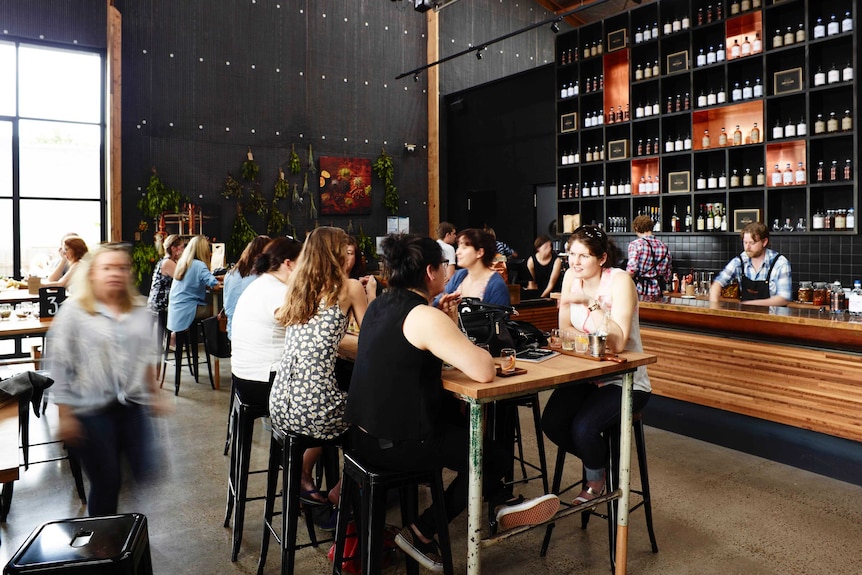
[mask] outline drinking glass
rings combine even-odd
[[[8,320],[12,313],[12,307],[9,303],[0,304],[0,320]]]
[[[578,353],[587,353],[589,346],[589,338],[588,334],[582,333],[577,333],[575,341],[575,351]]]
[[[516,350],[513,348],[502,348],[501,351],[501,371],[505,373],[510,373],[514,371],[516,366]]]
[[[574,330],[570,329],[562,329],[561,332],[561,346],[564,351],[573,351],[575,346],[575,339],[576,335]]]
[[[32,308],[30,302],[24,302],[18,303],[15,307],[15,315],[21,320],[26,319],[29,315]]]

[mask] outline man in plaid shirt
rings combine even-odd
[[[635,280],[639,297],[653,298],[662,296],[662,286],[666,285],[671,279],[672,274],[670,253],[666,245],[652,235],[654,223],[650,217],[642,215],[635,218],[632,223],[633,230],[637,235],[637,239],[631,242],[628,247],[628,257],[626,270]]]

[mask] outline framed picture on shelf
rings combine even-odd
[[[733,211],[733,232],[741,232],[744,227],[749,224],[760,221],[760,209],[738,209]]]
[[[679,172],[670,172],[668,175],[668,189],[669,193],[684,193],[690,191],[690,171],[681,171]]]
[[[667,68],[666,73],[671,74],[688,70],[689,67],[688,50],[678,52],[667,55]]]
[[[773,91],[775,95],[786,94],[803,90],[803,72],[801,67],[791,69],[777,72],[774,73],[774,89]]]
[[[565,133],[575,131],[577,130],[577,112],[572,112],[570,113],[562,114],[560,122],[560,133]]]
[[[626,159],[628,156],[628,140],[625,139],[608,141],[608,160],[613,160]]]
[[[612,52],[626,47],[627,41],[627,32],[625,28],[608,33],[608,52]]]

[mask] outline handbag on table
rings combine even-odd
[[[511,316],[519,313],[513,307],[487,303],[475,298],[468,298],[461,299],[458,306],[458,314],[459,326],[467,336],[474,339],[476,344],[488,344],[490,355],[499,356],[502,348],[514,348],[518,351],[542,346],[547,344],[547,335],[528,322],[512,320]]]

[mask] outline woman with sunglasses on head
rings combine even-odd
[[[573,232],[568,244],[569,267],[564,276],[559,315],[559,329],[573,329],[583,333],[607,333],[606,349],[610,352],[642,351],[639,328],[637,291],[631,277],[625,270],[613,267],[618,255],[616,246],[602,229],[594,226],[582,226]],[[602,494],[605,484],[605,465],[608,455],[603,432],[619,428],[622,376],[615,376],[584,384],[555,389],[548,401],[542,419],[543,431],[554,443],[580,458],[585,468],[585,487],[574,501],[575,505],[592,500]],[[650,397],[651,389],[646,367],[638,367],[634,375],[633,412],[641,411]]]
[[[472,297],[488,303],[509,306],[510,302],[508,288],[501,275],[491,267],[496,253],[495,241],[492,235],[480,229],[465,229],[458,234],[456,254],[457,263],[460,267],[446,284],[443,295],[434,300],[434,305],[448,313],[456,310],[459,298]]]

